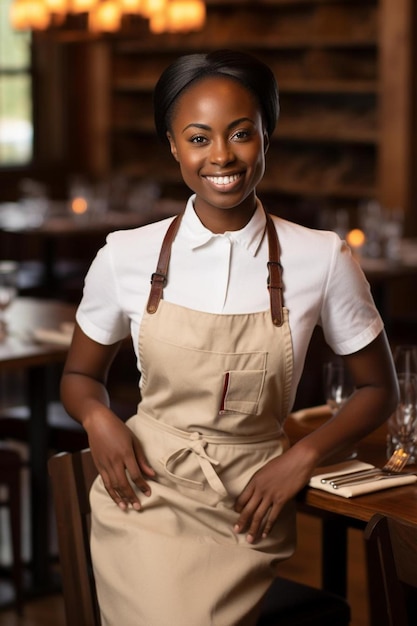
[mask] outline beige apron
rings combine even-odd
[[[272,458],[282,453],[288,446],[281,424],[287,414],[292,373],[292,348],[287,311],[281,307],[281,269],[275,228],[268,216],[270,244],[270,275],[271,311],[232,315],[199,312],[161,300],[169,259],[170,246],[178,224],[172,226],[163,246],[157,271],[153,277],[153,288],[140,329],[139,346],[142,369],[142,397],[137,414],[127,423],[143,444],[148,460],[157,473],[156,480],[150,482],[153,494],[148,498],[139,493],[143,508],[141,512],[120,510],[109,497],[99,477],[91,493],[93,515],[91,544],[103,626],[253,626],[256,622],[259,602],[273,579],[275,563],[293,554],[295,537],[294,504],[290,503],[284,508],[269,537],[254,544],[246,543],[245,534],[235,534],[232,529],[238,517],[233,508],[234,502],[254,473]]]

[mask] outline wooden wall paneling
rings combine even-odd
[[[409,218],[412,207],[411,180],[415,175],[412,160],[412,111],[413,83],[416,79],[413,73],[412,44],[413,30],[412,13],[414,0],[380,0],[379,26],[380,30],[380,83],[379,87],[380,119],[379,170],[378,178],[379,198],[382,204],[389,208],[403,208]]]
[[[354,219],[359,202],[375,197],[388,206],[410,206],[410,100],[411,95],[409,19],[413,0],[259,0],[255,3],[243,0],[207,1],[207,25],[201,32],[184,35],[154,35],[141,31],[141,37],[135,37],[133,31],[117,37],[112,46],[112,130],[110,152],[110,166],[132,178],[157,177],[166,194],[181,188],[179,173],[168,153],[154,138],[151,97],[154,84],[163,69],[180,54],[227,47],[239,48],[256,54],[271,66],[277,76],[281,97],[281,117],[269,151],[267,173],[260,188],[277,207],[289,202],[301,209],[310,203],[320,212],[321,208],[348,208]]]
[[[110,50],[104,41],[97,41],[89,46],[88,67],[89,82],[87,98],[88,116],[91,121],[90,136],[91,143],[88,147],[89,154],[88,158],[90,171],[95,178],[101,179],[109,175],[111,166],[108,146],[109,142],[110,114],[111,107],[110,92]]]
[[[74,175],[82,175],[88,178],[100,178],[107,175],[112,167],[109,148],[109,130],[111,126],[110,114],[111,98],[110,71],[110,50],[107,40],[95,40],[65,44],[67,48],[66,82],[65,98],[67,110],[68,172]]]

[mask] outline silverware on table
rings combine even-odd
[[[365,476],[359,477],[355,479],[346,479],[342,482],[332,483],[332,486],[335,490],[340,488],[349,487],[370,482],[378,481],[386,479],[392,479],[401,478],[407,476],[416,475],[413,473],[380,473],[370,476]]]
[[[384,474],[396,474],[400,473],[406,464],[410,456],[406,451],[401,448],[397,448],[382,468],[378,468],[374,467],[355,471],[335,474],[321,479],[322,484],[330,483],[332,485],[346,479],[350,480],[364,476],[368,477],[373,475]]]

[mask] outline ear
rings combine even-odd
[[[170,132],[167,132],[167,136],[170,146],[171,153],[175,159],[177,162],[178,160],[178,156],[175,141],[173,137]]]

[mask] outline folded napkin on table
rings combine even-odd
[[[59,328],[38,328],[33,331],[33,336],[36,341],[44,343],[51,343],[70,346],[71,341],[74,328],[74,323],[62,323]]]
[[[322,483],[320,479],[349,472],[353,472],[364,469],[373,469],[375,466],[359,461],[348,461],[326,467],[326,471],[312,477],[308,486],[315,488],[340,496],[347,498],[353,497],[390,488],[413,483],[417,481],[417,475],[400,475],[390,478],[384,477],[381,481],[371,477],[368,481],[353,485],[346,485],[335,489],[328,483]]]

